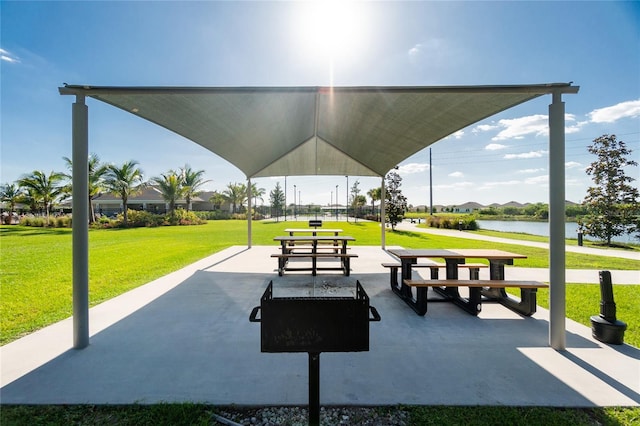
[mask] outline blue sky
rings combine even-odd
[[[34,170],[65,171],[64,156],[71,157],[71,98],[57,94],[62,83],[116,86],[348,86],[402,85],[413,86],[452,85],[530,84],[571,81],[582,88],[577,95],[566,95],[566,198],[579,203],[592,183],[584,170],[595,158],[585,149],[598,135],[613,133],[628,144],[636,161],[640,160],[640,2],[183,2],[0,2],[0,6],[1,28],[1,159],[0,182],[9,183]],[[549,96],[544,96],[485,120],[432,145],[434,204],[489,203],[548,201],[548,137],[546,133]],[[246,179],[235,167],[197,145],[137,117],[90,99],[89,149],[104,161],[119,164],[135,158],[148,178],[185,165],[206,171],[207,189],[223,190],[228,183]],[[294,183],[303,203],[326,204],[335,199],[336,184],[340,203],[346,201],[346,177],[287,177],[288,200],[292,200]],[[403,190],[411,205],[429,204],[429,148],[400,163]],[[349,177],[349,187],[358,179],[363,193],[380,184],[379,178]],[[282,177],[255,180],[268,193]]]

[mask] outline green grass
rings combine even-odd
[[[628,325],[624,335],[624,342],[636,347],[640,347],[640,285],[614,285],[613,289],[616,308],[617,318]],[[599,314],[600,288],[598,284],[566,284],[566,317],[586,326],[591,327],[590,316]],[[538,289],[537,298],[538,305],[546,309],[549,309],[549,289]]]
[[[392,406],[377,408],[381,415],[399,410],[409,412],[408,426],[424,426],[431,425],[438,426],[459,425],[480,426],[507,425],[520,426],[608,426],[635,425],[640,421],[640,408],[605,408],[575,409],[531,407],[457,407]],[[2,425],[27,426],[41,425],[56,426],[79,425],[97,425],[101,424],[143,426],[168,425],[213,425],[212,416],[218,409],[214,406],[187,403],[189,404],[168,404],[109,406],[84,405],[78,406],[2,406]],[[237,409],[245,412],[251,409]]]
[[[95,230],[89,232],[90,256],[89,260],[90,302],[93,306],[232,245],[247,245],[246,223],[242,221],[211,221],[204,225],[196,226]],[[49,229],[13,226],[0,226],[0,289],[2,297],[0,308],[0,344],[5,344],[33,331],[70,316],[72,312],[72,286],[71,229]],[[386,233],[386,246],[398,245],[409,248],[496,248],[527,255],[527,259],[517,260],[517,266],[530,267],[548,267],[548,250],[511,244],[501,244],[460,238],[444,237],[424,233],[399,231]],[[567,268],[640,270],[640,262],[615,258],[567,253]],[[358,245],[379,245],[381,238],[379,224],[367,222],[325,222],[323,227],[342,228],[346,234],[354,236]],[[276,245],[273,240],[274,235],[282,235],[286,227],[299,227],[301,222],[253,222],[252,231],[254,245]]]

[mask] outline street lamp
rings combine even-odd
[[[336,222],[338,219],[338,185],[336,185]]]
[[[344,177],[346,177],[346,220],[348,223],[348,219],[349,201],[349,188],[348,175]]]
[[[296,184],[294,184],[294,217],[297,221],[297,212],[296,205],[297,207],[296,198]]]

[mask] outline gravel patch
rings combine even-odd
[[[308,408],[296,407],[276,407],[254,408],[227,407],[219,409],[214,417],[215,424],[234,426],[238,425],[247,426],[303,426],[308,424]],[[373,408],[355,407],[321,407],[320,416],[320,424],[324,426],[345,425],[405,426],[409,424],[409,413],[397,407],[377,407]]]

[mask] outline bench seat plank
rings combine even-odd
[[[350,276],[350,258],[358,258],[358,255],[353,253],[325,252],[294,253],[289,252],[287,253],[283,253],[271,254],[270,257],[278,259],[278,272],[279,276],[282,276],[286,270],[293,271],[312,271],[312,275],[315,276],[318,270],[341,270],[345,276]],[[311,259],[312,265],[310,268],[306,268],[286,267],[288,260],[293,258],[302,259]],[[317,267],[317,259],[328,259],[332,258],[340,260],[341,265],[339,268],[335,267]]]
[[[549,286],[544,283],[536,281],[518,280],[515,281],[511,280],[440,280],[408,280],[404,280],[405,285],[413,287],[480,287],[503,288],[515,287],[520,288],[546,288]]]
[[[344,258],[351,258],[358,257],[358,254],[348,253],[289,253],[285,254],[271,254],[271,257],[276,258],[284,258],[282,259],[291,258],[333,258],[337,257]]]
[[[439,295],[452,302],[471,314],[476,316],[481,310],[482,302],[490,301],[497,302],[522,315],[529,316],[536,312],[537,306],[536,294],[538,288],[547,288],[548,284],[536,281],[518,280],[410,280],[404,279],[403,284],[409,290],[406,294],[398,290],[393,290],[421,316],[427,313],[427,291],[430,287]],[[504,289],[509,287],[520,288],[521,298],[517,300],[509,296]],[[469,298],[464,298],[458,294],[458,287],[469,287]],[[411,288],[416,288],[416,295],[415,300],[411,294]]]

